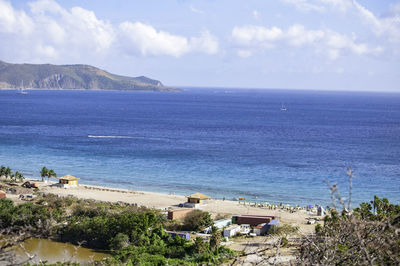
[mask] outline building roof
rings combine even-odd
[[[0,190],[0,194],[6,194],[4,191]]]
[[[279,225],[280,224],[279,220],[275,219],[277,220],[272,220],[271,223],[270,221],[268,225]]]
[[[179,209],[171,209],[167,211],[170,212],[182,212],[189,211],[193,211],[193,209],[191,208],[181,208]]]
[[[258,224],[255,228],[259,229],[263,228],[266,224],[267,223],[261,223],[263,224]]]
[[[228,226],[230,227],[225,228],[225,230],[230,230],[240,227],[240,225],[234,224],[232,225]]]
[[[210,197],[201,193],[195,193],[189,196],[186,197],[191,198],[203,200],[206,199],[210,199]]]
[[[77,180],[80,179],[71,175],[66,175],[64,176],[59,178],[61,181],[61,179],[71,181]]]

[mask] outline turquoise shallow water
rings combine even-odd
[[[177,93],[159,93],[96,91],[31,91],[26,96],[11,91],[0,91],[0,164],[22,171],[27,177],[37,177],[42,166],[54,169],[59,175],[70,174],[80,177],[82,183],[169,193],[186,194],[199,191],[220,198],[245,197],[252,200],[298,204],[329,204],[329,190],[323,180],[337,183],[343,195],[347,192],[346,166],[352,167],[355,173],[353,198],[356,203],[372,199],[373,195],[385,196],[400,204],[400,94],[325,92],[268,90],[264,91],[196,89]],[[282,102],[286,105],[287,111],[280,111]]]

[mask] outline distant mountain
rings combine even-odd
[[[40,64],[12,64],[0,61],[0,89],[11,88],[20,88],[23,82],[25,88],[42,89],[76,89],[99,90],[124,90],[159,91],[179,91],[179,89],[164,86],[160,81],[151,79],[143,76],[137,77],[130,77],[115,75],[95,67],[87,65],[62,65]]]

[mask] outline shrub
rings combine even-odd
[[[194,210],[187,215],[184,220],[183,227],[184,230],[193,231],[200,231],[200,230],[210,226],[214,223],[212,222],[211,216],[208,212],[204,212],[200,210]]]
[[[128,235],[122,233],[118,233],[115,237],[111,238],[109,246],[112,250],[119,250],[126,247],[130,244],[129,240],[129,236],[126,236]]]

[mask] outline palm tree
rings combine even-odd
[[[11,172],[9,176],[12,182],[15,178],[15,174]]]
[[[57,175],[54,171],[53,169],[50,169],[47,174],[48,179],[52,177],[55,177],[56,179]]]
[[[48,176],[48,174],[49,170],[45,167],[44,166],[41,170],[40,174],[42,178],[42,183],[44,181],[44,177]]]
[[[17,178],[20,182],[24,181],[22,180],[25,179],[22,173],[21,173],[17,171],[15,173],[15,178],[14,176],[16,182],[17,180]]]
[[[5,169],[5,176],[7,180],[9,177],[11,177],[12,173],[11,169],[8,167]]]
[[[0,178],[6,175],[5,174],[6,167],[2,166],[0,168]]]

